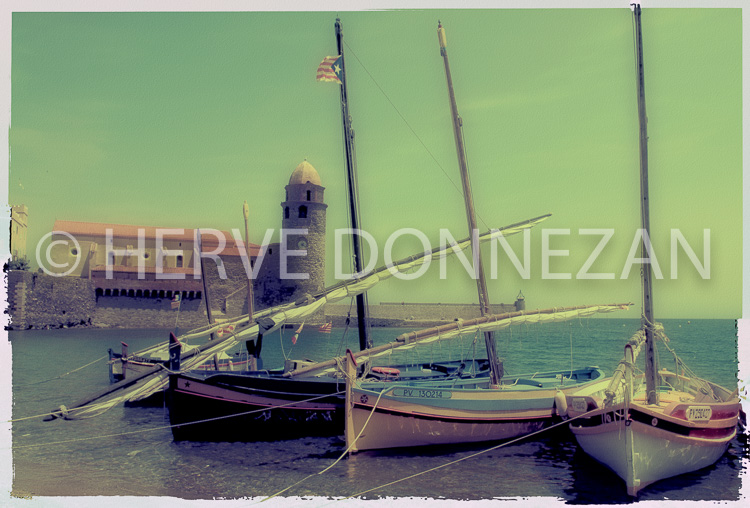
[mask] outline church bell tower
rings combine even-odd
[[[305,256],[287,256],[287,274],[307,274],[307,279],[282,279],[281,284],[287,294],[291,294],[291,300],[302,297],[305,293],[314,294],[325,288],[325,244],[326,210],[327,206],[324,202],[324,189],[319,174],[311,164],[305,160],[294,169],[286,188],[286,199],[281,204],[283,212],[282,226],[283,230],[298,229],[307,229],[307,233],[288,233],[286,242],[288,251],[306,251]]]

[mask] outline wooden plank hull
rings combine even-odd
[[[213,441],[263,441],[296,438],[306,436],[324,436],[340,434],[343,425],[343,395],[338,393],[343,390],[343,384],[326,380],[291,380],[279,377],[265,378],[247,376],[239,382],[235,379],[217,375],[205,377],[194,374],[181,374],[170,377],[169,408],[174,440]]]
[[[189,372],[170,375],[168,402],[174,440],[215,441],[260,441],[288,439],[310,436],[333,436],[343,434],[344,428],[343,414],[345,383],[343,378],[319,377],[286,378],[281,370],[266,372]],[[401,378],[421,378],[425,380],[455,376],[462,362],[444,362],[427,367],[421,365],[396,367]],[[474,369],[466,368],[461,372],[478,372],[480,378],[487,376],[487,361],[477,359]],[[387,372],[377,375],[384,379],[393,379],[392,373]]]
[[[527,434],[542,429],[550,420],[552,416],[533,420],[525,420],[517,421],[508,419],[461,421],[441,418],[437,415],[401,414],[376,410],[371,417],[371,410],[355,404],[352,415],[357,433],[367,424],[366,429],[357,441],[357,451],[420,446],[427,446],[504,440]]]
[[[738,399],[726,396],[727,391],[715,385],[711,385],[722,400],[709,400],[705,397],[696,397],[694,391],[662,390],[659,404],[647,405],[643,397],[636,396],[628,406],[622,401],[603,408],[594,410],[587,417],[574,420],[570,427],[583,451],[615,472],[624,481],[628,495],[636,496],[641,489],[659,480],[698,470],[713,464],[724,454],[730,441],[735,437],[740,407]],[[568,414],[574,416],[580,415],[585,400],[588,410],[597,397],[574,397],[568,397],[571,404]],[[678,385],[680,376],[671,375],[673,386]]]
[[[356,438],[355,451],[407,447],[470,443],[503,440],[522,436],[541,429],[551,422],[556,413],[556,395],[574,391],[602,377],[603,373],[595,367],[576,371],[577,379],[564,379],[571,371],[505,378],[501,388],[489,388],[488,381],[477,380],[472,383],[467,381],[449,384],[437,382],[420,387],[412,384],[399,384],[392,386],[369,387],[364,383],[352,387],[352,433]]]

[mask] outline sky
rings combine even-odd
[[[247,199],[251,212],[251,240],[259,244],[268,228],[280,228],[285,186],[293,169],[305,158],[318,170],[327,193],[327,283],[334,283],[334,230],[348,227],[338,84],[315,82],[315,71],[323,57],[336,54],[334,23],[338,14],[344,27],[347,80],[356,147],[362,227],[377,240],[378,266],[383,262],[387,239],[404,228],[418,229],[437,247],[442,227],[458,240],[467,234],[444,70],[436,35],[438,19],[446,29],[449,55],[480,227],[500,227],[548,213],[553,216],[531,231],[529,278],[523,278],[501,250],[493,262],[490,248],[483,250],[492,302],[512,303],[522,290],[529,309],[601,303],[634,302],[637,308],[622,316],[640,317],[640,288],[638,264],[621,279],[639,223],[638,127],[632,15],[625,2],[617,9],[483,9],[333,12],[12,12],[8,203],[29,206],[29,253],[58,219],[189,228],[243,229],[242,204]],[[648,124],[652,240],[664,279],[654,281],[656,318],[739,318],[742,306],[742,9],[643,8],[643,27],[646,101]],[[476,288],[460,264],[453,260],[443,281],[436,266],[418,280],[385,282],[370,293],[370,302],[414,301],[463,303],[476,301]],[[677,252],[678,277],[671,279],[670,230],[678,229],[704,264],[704,230],[710,230],[710,277],[704,280],[682,249]],[[589,271],[614,274],[611,280],[581,280],[575,277],[603,236],[581,233],[592,228],[615,232]],[[549,236],[550,248],[569,253],[548,258],[551,272],[572,274],[570,279],[543,278],[543,229],[563,230]],[[420,242],[406,234],[395,243],[394,259],[422,250]],[[513,237],[508,242],[522,259],[523,238]],[[494,263],[500,275],[489,276]]]

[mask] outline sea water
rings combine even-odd
[[[581,452],[565,425],[527,440],[494,448],[498,443],[359,453],[343,460],[324,473],[318,474],[336,461],[344,450],[343,438],[310,438],[258,443],[173,442],[166,407],[115,407],[99,417],[74,421],[43,421],[41,415],[108,387],[107,348],[119,351],[124,341],[132,352],[167,338],[168,330],[110,330],[81,328],[77,329],[10,332],[13,360],[13,495],[21,497],[68,496],[167,496],[184,499],[253,498],[272,495],[289,488],[281,496],[323,496],[312,504],[327,504],[331,498],[354,496],[365,500],[391,496],[473,500],[505,500],[514,498],[557,499],[574,504],[631,502],[620,479]],[[592,319],[518,327],[495,334],[507,374],[517,374],[597,365],[610,375],[622,357],[625,341],[638,329],[637,320]],[[671,346],[696,374],[733,390],[737,385],[737,344],[735,322],[730,320],[664,320]],[[738,500],[741,484],[742,462],[747,456],[746,436],[739,435],[716,465],[695,472],[659,482],[641,491],[639,500]],[[306,325],[293,346],[291,329],[265,336],[262,353],[266,368],[281,366],[285,358],[323,360],[357,347],[357,330],[334,329],[332,334],[319,333],[316,327]],[[469,335],[452,342],[417,348],[401,356],[384,357],[382,363],[420,362],[485,356],[483,336]],[[389,342],[406,329],[372,329],[375,345]],[[673,355],[662,348],[658,351],[661,366],[674,367]]]

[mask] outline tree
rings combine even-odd
[[[16,270],[30,271],[30,265],[28,260],[25,257],[21,258],[14,259],[8,262],[5,266],[5,271]]]

